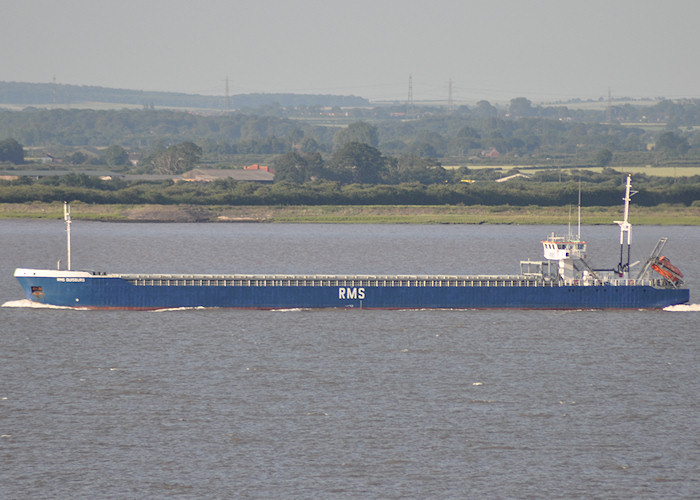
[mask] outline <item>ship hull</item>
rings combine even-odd
[[[254,309],[333,308],[398,309],[489,309],[493,308],[534,309],[653,309],[689,302],[689,289],[638,284],[621,286],[605,285],[566,285],[495,277],[480,280],[468,277],[436,278],[424,277],[419,280],[405,277],[384,277],[379,280],[345,277],[327,277],[317,280],[290,280],[288,276],[253,280],[238,276],[237,281],[199,275],[194,279],[166,280],[149,276],[125,278],[119,275],[96,275],[84,272],[17,269],[15,275],[25,291],[26,298],[35,302],[57,306],[103,309],[126,309],[145,310],[200,307]]]

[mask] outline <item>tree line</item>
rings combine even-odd
[[[131,182],[121,179],[103,180],[83,174],[76,174],[38,179],[23,177],[13,181],[0,181],[0,203],[14,203],[68,201],[102,204],[150,204],[239,205],[393,205],[400,204],[423,205],[460,205],[562,206],[576,204],[580,188],[584,206],[619,206],[625,175],[610,169],[599,174],[581,171],[566,175],[562,182],[555,181],[556,173],[544,172],[528,180],[515,180],[504,183],[487,182],[463,183],[431,183],[405,182],[392,185],[385,184],[343,183],[337,181],[319,180],[301,184],[287,181],[270,184],[260,184],[223,179],[207,183],[179,182]],[[665,203],[700,206],[700,175],[679,180],[639,176],[634,186],[640,190],[633,201],[641,206],[654,206]]]
[[[665,164],[672,161],[690,165],[700,164],[700,135],[691,128],[646,129],[638,126],[561,119],[562,110],[534,106],[525,98],[512,99],[507,113],[484,101],[452,113],[430,114],[414,119],[358,120],[341,127],[284,118],[236,113],[211,116],[170,110],[50,110],[0,111],[0,148],[0,160],[6,167],[21,168],[28,156],[22,138],[30,144],[34,155],[38,144],[57,153],[61,169],[102,164],[117,172],[155,174],[176,176],[198,165],[229,169],[240,155],[260,153],[276,171],[274,186],[220,181],[205,185],[114,181],[108,185],[74,176],[0,182],[2,201],[46,201],[68,199],[100,203],[292,204],[409,204],[434,203],[556,205],[570,203],[560,167],[578,167],[563,176],[579,175],[595,204],[618,204],[621,174],[611,170],[598,179],[591,173],[580,174],[583,167],[615,165],[617,159],[625,154],[637,164]],[[649,177],[638,203],[693,203],[698,199],[697,178],[661,184]],[[460,181],[493,181],[502,171],[491,169],[469,169],[465,164],[484,164],[490,161],[514,165],[538,163],[556,168],[534,175],[531,180],[502,184],[483,182],[468,184]],[[697,105],[695,101],[653,106],[660,113],[692,121]],[[446,168],[453,160],[463,167]],[[499,158],[489,158],[484,152],[500,154]]]
[[[386,108],[358,108],[341,113],[345,122],[322,122],[307,116],[297,118],[240,112],[212,114],[153,109],[129,110],[26,109],[22,111],[0,111],[0,138],[11,138],[28,148],[43,148],[66,158],[77,150],[86,155],[86,162],[100,162],[103,148],[116,145],[145,157],[154,151],[185,142],[192,142],[202,149],[202,160],[214,164],[232,164],[237,156],[254,154],[271,156],[293,152],[329,155],[351,140],[376,147],[385,155],[413,155],[445,162],[475,163],[492,161],[488,155],[493,152],[500,157],[496,161],[517,164],[548,161],[581,166],[606,163],[658,164],[679,159],[700,164],[700,132],[693,127],[700,124],[700,100],[674,102],[666,101],[650,106],[611,107],[609,121],[599,112],[593,114],[556,106],[534,106],[526,98],[516,98],[506,107],[496,107],[485,101],[450,112],[438,108],[409,119],[387,115]],[[365,125],[362,140],[342,138],[349,128],[348,123]]]
[[[222,110],[230,108],[254,108],[274,104],[285,106],[313,105],[322,106],[365,106],[369,104],[367,100],[356,96],[276,93],[264,94],[243,94],[228,96],[209,96],[171,92],[145,91],[88,86],[48,83],[0,82],[0,103],[16,105],[62,105],[79,102],[95,102],[143,106],[147,108],[157,106]]]

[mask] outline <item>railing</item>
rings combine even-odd
[[[645,279],[641,280],[627,279],[615,279],[611,280],[589,280],[585,281],[581,280],[562,280],[562,286],[637,286],[666,287],[668,286],[666,280],[660,279]]]
[[[607,281],[599,280],[552,280],[529,276],[352,276],[248,275],[218,276],[212,275],[121,275],[120,277],[135,286],[171,286],[270,287],[274,286],[283,287],[546,287],[569,286],[639,286],[666,287],[669,285],[662,279],[652,279],[638,280],[616,279]]]
[[[138,286],[222,286],[266,287],[273,286],[296,287],[530,287],[559,286],[557,282],[529,276],[302,276],[272,275],[268,276],[246,275],[237,276],[183,275],[122,275],[121,277],[131,284]]]

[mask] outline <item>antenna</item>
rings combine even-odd
[[[629,214],[629,203],[632,196],[638,193],[637,191],[631,191],[631,174],[628,174],[627,178],[625,196],[623,199],[625,203],[624,206],[623,221],[613,221],[620,226],[620,261],[618,265],[617,271],[621,276],[625,271],[629,272],[630,262],[631,238],[631,225],[628,220]],[[623,264],[625,233],[627,234],[626,240],[627,246],[627,263]]]
[[[581,181],[579,178],[578,201],[578,214],[577,229],[577,233],[575,241],[581,241]],[[571,207],[569,204],[569,213],[568,234],[568,238],[571,240],[575,240],[571,231]]]
[[[581,179],[579,179],[578,201],[578,231],[577,240],[580,241],[581,239]]]
[[[69,203],[64,201],[64,219],[66,223],[67,241],[67,270],[71,270],[71,234],[70,230],[71,226],[70,205]]]

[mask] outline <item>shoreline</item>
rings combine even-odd
[[[237,223],[335,223],[372,224],[508,224],[541,225],[567,224],[577,219],[577,208],[573,206],[557,207],[528,206],[524,207],[509,206],[413,205],[253,206],[145,205],[115,204],[101,205],[76,202],[72,204],[73,220],[90,220],[108,222],[146,222],[181,223],[204,222]],[[630,216],[635,225],[700,225],[700,207],[676,205],[664,205],[655,207],[632,206]],[[0,219],[63,219],[63,203],[48,203],[34,202],[23,204],[0,203]],[[581,222],[588,225],[610,224],[621,217],[620,207],[581,207]]]

